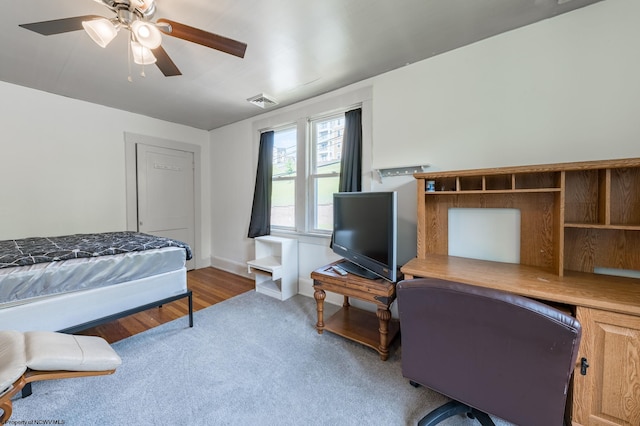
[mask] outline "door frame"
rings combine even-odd
[[[196,269],[202,267],[199,257],[201,242],[201,207],[202,203],[201,176],[201,147],[198,145],[127,132],[124,131],[125,151],[126,221],[126,226],[128,231],[138,232],[137,185],[137,172],[136,149],[136,144],[142,144],[164,148],[178,150],[193,153],[194,163],[194,216],[195,247],[192,247]]]

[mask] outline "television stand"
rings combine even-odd
[[[374,273],[360,266],[345,259],[345,260],[337,262],[336,264],[349,273],[353,274],[366,279],[377,279],[381,278]]]
[[[386,361],[389,356],[389,346],[399,331],[399,321],[391,318],[390,306],[396,297],[395,284],[380,278],[368,279],[349,273],[345,276],[340,275],[331,268],[335,265],[339,265],[344,269],[345,264],[338,261],[317,269],[311,273],[317,310],[317,322],[316,326],[318,334],[322,334],[326,330],[365,345],[377,351],[381,360]],[[343,307],[325,322],[324,317],[324,301],[326,297],[325,291],[333,292],[344,296]],[[377,309],[376,313],[350,306],[349,301],[350,297],[376,304]]]

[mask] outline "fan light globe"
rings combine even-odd
[[[82,25],[86,32],[92,39],[97,44],[101,47],[104,48],[114,39],[117,34],[117,30],[111,21],[105,18],[101,18],[96,20],[84,21],[83,20]]]
[[[161,33],[154,25],[138,20],[131,24],[131,28],[136,38],[137,42],[146,47],[150,49],[154,49],[160,46],[161,42]]]
[[[131,48],[133,56],[134,62],[141,65],[148,65],[153,64],[157,61],[150,49],[137,42],[132,40],[131,43]]]

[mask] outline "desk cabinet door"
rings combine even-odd
[[[640,425],[640,317],[615,313],[593,309],[577,307],[577,317],[583,328],[583,332],[578,361],[574,375],[573,423],[586,426]],[[588,365],[585,376],[581,374],[581,360],[584,356]]]

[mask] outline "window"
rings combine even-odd
[[[274,138],[271,224],[272,228],[308,232],[329,234],[333,228],[333,193],[338,191],[343,134],[345,121],[343,112],[300,121],[295,125],[274,129]]]
[[[341,114],[310,121],[311,137],[310,136],[312,157],[309,182],[310,186],[309,194],[312,202],[309,203],[311,218],[310,222],[314,231],[333,231],[333,193],[337,192],[339,187],[340,166],[344,125],[344,113]]]
[[[271,209],[271,225],[275,227],[295,229],[295,224],[296,172],[297,142],[297,130],[294,126],[274,131],[272,192]]]

